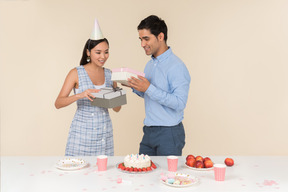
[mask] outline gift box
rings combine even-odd
[[[145,77],[145,73],[136,71],[132,69],[128,68],[115,68],[117,69],[112,69],[112,73],[111,80],[125,85],[129,85],[128,80],[128,78],[132,78],[130,77],[132,76],[136,78],[138,78],[137,75],[139,75]]]
[[[107,88],[101,88],[99,92],[95,93],[92,93],[95,98],[93,98],[93,100],[91,103],[91,105],[105,108],[112,108],[123,105],[127,103],[125,90],[122,89],[118,87],[116,88],[111,88],[105,87]]]

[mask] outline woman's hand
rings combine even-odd
[[[118,112],[120,111],[121,107],[122,106],[118,106],[118,107],[113,108],[113,111]],[[116,88],[117,87],[117,83],[115,82],[113,82],[113,88]]]
[[[121,107],[122,106],[118,106],[118,107],[113,108],[113,111],[118,112],[120,111]]]
[[[99,89],[88,89],[83,92],[79,94],[80,99],[81,98],[85,98],[85,97],[89,99],[91,101],[93,101],[92,97],[93,98],[95,98],[92,93],[96,93],[100,91]]]

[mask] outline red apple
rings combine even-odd
[[[204,166],[205,168],[209,168],[213,167],[213,162],[210,160],[206,159],[204,162]]]
[[[205,157],[203,161],[205,162],[207,160],[212,160],[208,157]]]
[[[204,168],[204,164],[203,161],[199,160],[200,161],[196,161],[195,167],[198,168]]]
[[[233,166],[234,164],[234,160],[231,158],[226,158],[225,161],[224,161],[227,166]]]
[[[187,162],[187,160],[192,158],[195,159],[195,156],[190,154],[191,155],[187,155],[186,160]]]
[[[203,163],[203,157],[201,156],[196,156],[195,160],[196,158],[196,161],[202,161]]]
[[[191,158],[186,161],[186,165],[190,166],[191,167],[195,167],[196,160],[193,158]]]

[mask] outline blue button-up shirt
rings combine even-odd
[[[144,70],[145,76],[150,83],[150,85],[145,93],[133,89],[133,92],[140,96],[144,98],[145,104],[145,110],[146,116],[144,120],[144,125],[149,126],[173,126],[179,124],[183,120],[184,116],[184,110],[187,102],[189,90],[190,82],[191,79],[188,71],[185,65],[172,51],[169,46],[169,49],[162,54],[157,57],[156,58],[152,56],[152,58],[146,65]]]

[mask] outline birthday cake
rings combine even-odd
[[[149,156],[148,155],[140,154],[142,155],[136,154],[137,155],[132,154],[131,155],[127,155],[124,159],[124,163],[125,167],[142,168],[150,167],[151,165],[151,160]]]
[[[157,168],[157,166],[153,163],[148,155],[140,154],[133,154],[125,156],[124,161],[123,163],[119,163],[118,168],[124,171],[134,172],[151,171]]]

